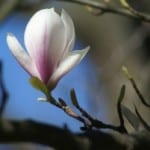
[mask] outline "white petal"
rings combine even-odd
[[[68,13],[64,10],[62,10],[61,17],[65,27],[66,37],[66,45],[64,50],[64,54],[62,56],[62,60],[67,54],[69,50],[70,52],[73,48],[75,40],[75,34],[74,25],[72,20]]]
[[[35,63],[37,67],[43,81],[46,82],[53,72],[54,68],[56,67],[60,60],[59,59],[62,54],[62,52],[64,49],[66,43],[65,42],[65,30],[64,25],[59,15],[55,12],[53,8],[51,9],[44,9],[39,11],[33,15],[33,16],[28,23],[26,27],[24,38],[26,47],[31,57]]]
[[[15,36],[12,36],[14,35],[10,33],[10,34],[7,35],[7,43],[9,48],[14,56],[21,65],[29,74],[33,76],[37,76],[38,78],[38,74],[34,64],[32,61],[32,60],[27,54],[22,47]]]
[[[52,76],[49,80],[48,85],[49,88],[54,88],[61,77],[65,75],[67,73],[80,62],[87,53],[89,51],[90,47],[89,46],[87,47],[86,48],[82,50],[78,50],[71,52],[69,56],[65,57],[67,58],[63,60],[65,61],[62,61]]]

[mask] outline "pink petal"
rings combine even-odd
[[[35,63],[39,72],[41,76],[42,81],[46,84],[48,80],[50,76],[51,76],[59,61],[60,56],[62,53],[60,52],[64,49],[65,43],[65,34],[64,25],[59,15],[55,12],[53,8],[49,9],[44,9],[39,11],[32,17],[27,25],[25,32],[25,36],[24,38],[26,47],[31,57]]]
[[[84,49],[82,50],[77,50],[70,53],[71,54],[67,56],[65,60],[64,58],[64,61],[62,61],[52,76],[49,80],[48,83],[48,87],[51,89],[55,87],[57,83],[60,79],[63,76],[67,73],[79,63],[87,53],[88,52],[90,47],[89,46]]]
[[[30,57],[30,56],[27,55],[27,54],[22,47],[15,36],[12,35],[14,34],[8,34],[7,37],[7,43],[10,50],[14,56],[23,68],[32,76],[40,77],[39,76],[39,75],[36,69],[35,65]]]

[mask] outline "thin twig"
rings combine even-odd
[[[140,121],[146,130],[150,131],[150,127],[142,117],[138,111],[136,107],[135,106],[135,110],[136,114],[138,117]]]
[[[121,104],[123,100],[125,93],[125,86],[124,84],[121,88],[119,97],[118,98],[117,105],[117,109],[120,122],[120,127],[119,127],[121,132],[123,133],[127,133],[127,131],[124,125],[124,121],[123,117]]]
[[[129,72],[127,67],[126,66],[122,66],[122,70],[127,78],[128,78],[131,83],[131,84],[133,87],[137,95],[141,101],[145,106],[150,107],[150,104],[147,103],[144,97],[141,93],[137,86],[137,85],[134,79],[130,73]]]
[[[81,113],[82,115],[83,116],[89,120],[89,121],[93,120],[93,117],[89,114],[79,105],[76,94],[74,89],[73,88],[70,92],[70,94],[72,102],[75,102],[74,105]]]
[[[150,107],[150,104],[147,103],[144,97],[141,93],[137,86],[137,85],[134,79],[132,78],[130,78],[130,81],[136,93],[141,101],[145,106]]]

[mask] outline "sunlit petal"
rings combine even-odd
[[[55,87],[55,86],[61,77],[65,75],[67,73],[79,63],[87,53],[89,51],[90,47],[86,47],[86,48],[82,50],[77,50],[69,53],[71,54],[67,56],[66,59],[65,58],[58,67],[50,79],[49,78],[48,84],[49,88],[51,88]]]

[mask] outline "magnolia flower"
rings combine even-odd
[[[87,53],[90,47],[86,47],[85,49],[72,51],[74,44],[75,38],[74,25],[70,16],[62,9],[61,16],[55,12],[54,8],[50,9],[44,9],[39,11],[34,14],[28,23],[25,30],[24,36],[24,40],[25,46],[27,51],[25,51],[15,36],[11,34],[7,34],[7,40],[8,46],[12,53],[23,68],[32,76],[36,77],[42,81],[49,89],[53,89],[56,85],[62,76],[63,76],[68,72],[76,65],[78,64]]]

